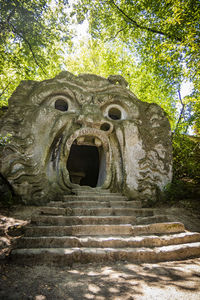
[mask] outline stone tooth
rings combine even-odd
[[[77,144],[83,144],[85,139],[83,136],[82,137],[78,137],[77,140]]]
[[[95,145],[98,147],[100,147],[102,144],[101,140],[97,138],[95,138]]]

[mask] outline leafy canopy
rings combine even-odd
[[[162,1],[152,0],[96,0],[92,1],[86,0],[78,0],[78,2],[74,7],[74,13],[76,14],[78,22],[82,22],[85,18],[89,19],[91,33],[93,38],[103,40],[101,41],[119,40],[129,47],[131,53],[138,58],[139,61],[149,73],[161,78],[169,85],[178,92],[183,82],[188,80],[194,84],[194,90],[190,98],[184,99],[184,109],[186,112],[188,122],[190,123],[195,121],[196,129],[200,131],[199,122],[199,112],[200,72],[199,68],[200,64],[200,28],[199,24],[200,16],[200,2],[197,0],[166,0]]]
[[[1,13],[0,23],[0,87],[1,105],[6,103],[7,99],[21,80],[28,79],[43,79],[54,75],[60,71],[62,60],[62,48],[61,44],[69,38],[67,13],[64,12],[65,5],[64,1],[57,0],[54,4],[49,0],[33,0],[29,1],[23,0],[0,0],[0,15]]]
[[[75,74],[84,73],[93,73],[107,78],[111,74],[119,74],[123,76],[129,84],[129,88],[135,93],[138,98],[144,101],[152,103],[153,102],[159,104],[164,109],[171,121],[172,126],[175,126],[175,120],[174,97],[174,92],[162,79],[151,74],[144,66],[137,63],[134,57],[123,43],[119,42],[104,42],[90,38],[81,40],[78,45],[69,52],[64,63],[69,71]]]
[[[199,99],[200,81],[200,73],[199,69],[200,59],[199,45],[200,41],[199,34],[200,4],[199,0],[166,0],[162,1],[152,0],[78,0],[74,1],[50,0],[0,0],[0,105],[4,105],[9,97],[21,80],[28,79],[40,80],[55,76],[62,68],[77,72],[92,72],[104,76],[116,73],[124,76],[129,83],[130,88],[143,100],[160,104],[166,111],[169,117],[174,120],[178,120],[178,127],[173,120],[173,127],[184,132],[191,126],[195,124],[197,134],[200,130],[200,103]],[[89,24],[91,39],[84,49],[80,43],[82,62],[74,49],[78,47],[71,42],[72,35],[71,30],[75,18],[80,23],[87,19]],[[186,80],[192,81],[194,88],[193,93],[184,99],[180,97],[180,86]],[[178,100],[181,105],[181,114],[175,117],[174,113]],[[65,58],[67,52],[70,59]],[[73,3],[73,10],[69,7]]]

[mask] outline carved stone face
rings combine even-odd
[[[154,197],[157,189],[162,189],[171,179],[171,149],[169,124],[162,109],[155,104],[144,103],[139,100],[125,86],[125,80],[119,76],[112,76],[107,79],[98,76],[86,74],[75,76],[67,72],[63,72],[53,79],[40,82],[29,81],[21,83],[9,101],[9,110],[4,119],[2,134],[11,133],[12,137],[11,143],[6,146],[1,156],[0,170],[3,175],[10,183],[17,194],[21,195],[26,202],[39,202],[50,199],[63,194],[69,193],[72,189],[83,185],[99,189],[109,189],[110,191],[121,192],[131,197]]]

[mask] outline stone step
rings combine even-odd
[[[120,193],[113,193],[106,189],[107,190],[95,188],[87,189],[89,188],[84,189],[86,188],[78,188],[74,189],[76,188],[72,189],[72,193],[76,194],[77,195],[105,195],[118,196],[122,196],[122,194]]]
[[[169,218],[165,215],[153,215],[155,216],[141,217],[137,217],[136,222],[139,225],[151,224],[156,223],[160,223],[169,222]]]
[[[143,208],[68,208],[70,207],[64,208],[56,207],[44,206],[46,207],[41,207],[37,210],[42,214],[53,215],[84,216],[142,216],[153,216],[154,212],[154,210],[153,209]]]
[[[132,226],[129,224],[124,224],[122,225],[83,225],[61,226],[35,226],[26,227],[25,232],[25,236],[65,236],[69,235],[69,236],[73,235],[80,236],[85,236],[89,235],[91,236],[106,235],[104,236],[113,235],[132,235]]]
[[[101,195],[103,194],[95,195],[97,194],[93,195],[87,194],[89,195],[67,195],[63,196],[62,201],[128,201],[128,198],[124,196],[120,195],[111,194],[109,195]]]
[[[54,236],[46,237],[24,237],[18,240],[16,244],[16,248],[67,248],[82,247],[111,248],[123,248],[132,247],[130,248],[139,247],[158,247],[179,244],[191,243],[196,242],[200,242],[200,233],[183,232],[183,233],[167,235],[158,236],[154,235],[147,236],[133,237],[122,237],[118,236],[110,237],[86,237],[64,236],[60,237]]]
[[[57,215],[59,216],[43,215],[33,215],[31,219],[32,224],[41,225],[100,225],[111,224],[115,225],[122,224],[129,224],[136,225],[149,224],[156,223],[167,222],[169,221],[167,216],[163,215],[157,215],[148,217],[144,217],[126,216],[63,216]]]
[[[64,208],[68,207],[75,208],[82,208],[80,207],[89,208],[109,207],[120,208],[141,208],[141,201],[70,201],[66,202],[58,201],[50,201],[52,202],[48,203],[48,206],[55,207],[59,207]]]
[[[103,236],[114,235],[127,235],[131,236],[142,235],[158,234],[171,233],[179,233],[185,231],[184,224],[177,222],[169,222],[167,223],[157,223],[146,225],[140,225],[132,226],[131,224],[115,225],[84,225],[62,226],[27,226],[25,229],[25,236],[65,236],[69,235],[84,236],[91,235],[89,236],[105,235]]]
[[[14,261],[19,263],[34,264],[56,264],[64,266],[65,265],[69,265],[71,266],[74,262],[78,263],[101,262],[105,263],[106,262],[127,261],[132,262],[156,262],[163,261],[180,260],[188,258],[196,257],[200,256],[200,242],[196,242],[196,243],[173,245],[161,247],[149,248],[80,248],[42,248],[34,249],[36,248],[24,249],[16,249],[11,252],[11,259],[16,260]]]
[[[66,208],[54,207],[46,206],[44,207],[39,207],[38,212],[42,214],[53,215],[68,215],[68,209]],[[70,210],[71,212],[71,209]]]
[[[162,223],[155,223],[151,224],[143,225],[132,226],[133,235],[135,236],[140,235],[159,234],[180,233],[185,231],[185,228],[183,223],[177,222],[166,222]]]
[[[40,215],[36,215],[31,218],[32,223],[39,225],[90,225],[100,225],[111,224],[115,225],[122,224],[136,224],[137,220],[135,216],[58,216]]]

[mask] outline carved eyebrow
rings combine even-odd
[[[130,106],[128,105],[133,104],[133,101],[131,100],[129,95],[123,93],[121,94],[114,92],[116,93],[111,92],[109,95],[107,91],[106,93],[103,93],[96,96],[94,101],[101,107],[111,104],[115,104],[114,103],[121,105],[123,107]]]
[[[130,106],[130,101],[127,101],[127,99],[113,98],[112,99],[99,103],[101,109],[104,109],[110,105],[117,105],[121,107],[122,109],[127,110],[128,110],[129,104]]]
[[[40,105],[44,105],[42,104],[49,102],[54,100],[52,99],[56,99],[60,97],[62,98],[66,98],[66,100],[69,99],[70,101],[70,102],[78,104],[78,103],[75,96],[73,98],[69,93],[61,91],[54,91],[52,92],[43,99],[39,104]]]

